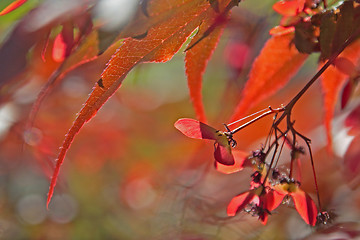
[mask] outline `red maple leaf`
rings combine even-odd
[[[146,62],[165,62],[171,59],[180,48],[194,30],[203,23],[214,25],[217,16],[223,15],[239,2],[238,1],[226,0],[218,1],[218,7],[214,8],[210,2],[201,0],[172,1],[165,4],[160,0],[146,1],[146,10],[143,15],[130,24],[130,26],[139,26],[132,28],[125,28],[124,32],[126,36],[137,36],[132,38],[128,38],[124,40],[121,46],[112,57],[102,74],[100,79],[94,87],[92,92],[66,135],[59,154],[53,176],[51,181],[48,195],[47,204],[50,202],[61,166],[67,152],[76,136],[85,123],[92,119],[107,100],[115,93],[130,70],[138,64]],[[215,47],[220,32],[216,32],[216,28],[207,33],[211,38],[208,43]],[[205,50],[204,57],[200,58],[202,62],[199,67],[199,73],[203,72],[204,67],[213,50]],[[222,155],[227,154],[223,147],[219,147],[216,154]],[[193,99],[199,99],[197,91],[192,93],[194,95]],[[195,48],[195,53],[201,54]],[[187,57],[189,63],[192,57]],[[199,82],[198,76],[195,81]],[[200,116],[203,114],[199,110]]]
[[[234,157],[232,154],[231,147],[229,143],[229,139],[226,133],[222,132],[211,127],[203,123],[193,119],[183,118],[185,119],[180,119],[174,124],[177,129],[181,132],[188,137],[196,139],[200,139],[215,140],[215,146],[214,157],[216,161],[222,164],[227,165],[234,165],[235,162]]]
[[[260,54],[254,62],[247,82],[242,92],[243,93],[242,97],[233,114],[231,122],[245,115],[248,110],[257,103],[267,97],[273,94],[286,84],[299,69],[309,55],[300,53],[298,51],[292,43],[293,38],[293,34],[285,34],[287,35],[274,36],[267,41]]]
[[[283,183],[275,186],[275,191],[279,192],[278,193],[284,197],[288,195],[289,196],[291,196],[294,202],[295,207],[297,211],[306,223],[312,226],[316,224],[318,212],[317,208],[315,204],[311,198],[307,193],[300,189],[297,183],[291,183]]]
[[[329,149],[331,149],[332,138],[331,129],[331,122],[333,118],[335,107],[338,97],[339,93],[346,82],[346,80],[350,78],[351,70],[355,70],[353,66],[355,65],[360,58],[360,41],[358,40],[345,49],[339,56],[340,61],[335,61],[335,66],[331,66],[322,74],[321,78],[321,82],[324,95],[324,108],[325,112],[324,123],[326,130],[327,134],[327,138]]]

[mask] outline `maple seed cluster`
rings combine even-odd
[[[317,206],[309,195],[301,189],[300,174],[300,156],[305,154],[304,148],[297,145],[296,140],[288,136],[289,129],[282,131],[275,125],[277,113],[283,111],[285,108],[273,109],[269,110],[261,115],[233,130],[229,130],[229,126],[233,124],[225,125],[226,131],[222,132],[203,123],[193,119],[184,118],[179,120],[175,123],[175,127],[189,138],[214,140],[215,151],[214,151],[215,165],[218,171],[223,173],[228,174],[240,171],[246,167],[252,168],[253,172],[251,175],[250,187],[248,191],[243,192],[231,199],[227,209],[228,216],[234,216],[241,211],[246,212],[253,216],[257,216],[262,223],[266,224],[268,217],[280,204],[293,205],[299,214],[306,223],[313,226],[318,222],[325,224],[330,221],[330,215],[326,212],[319,212]],[[259,119],[273,113],[275,114],[274,121],[269,134],[261,149],[254,151],[250,155],[239,150],[235,150],[236,142],[232,137],[236,132]],[[290,149],[290,167],[278,164],[284,145]],[[317,185],[315,180],[316,189],[319,203],[319,209],[321,209]]]

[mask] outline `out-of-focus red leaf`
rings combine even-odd
[[[298,188],[297,189],[296,191],[291,193],[290,195],[293,199],[295,206],[296,209],[305,222],[313,227],[316,223],[316,219],[318,212],[317,208],[315,204],[308,194]]]
[[[111,97],[120,86],[127,74],[135,65],[145,62],[164,62],[170,60],[183,44],[191,33],[197,28],[208,15],[215,12],[208,1],[197,0],[187,1],[174,1],[163,4],[163,1],[158,0],[152,2],[149,6],[153,5],[157,6],[164,5],[168,8],[166,13],[152,25],[143,38],[129,38],[125,40],[122,45],[110,60],[107,67],[102,74],[100,79],[94,87],[92,92],[77,116],[75,121],[66,135],[58,157],[56,167],[50,184],[50,188],[48,193],[47,204],[50,202],[59,172],[65,156],[75,137],[86,122],[93,118],[106,101]],[[218,1],[221,12],[230,4],[231,0]]]
[[[200,25],[199,30],[197,34],[192,40],[189,44],[189,46],[193,46],[192,48],[186,51],[185,64],[188,86],[190,92],[190,96],[198,119],[203,122],[206,122],[206,116],[204,108],[202,101],[202,77],[205,70],[208,62],[216,47],[225,25],[221,22],[214,22],[214,19],[219,15],[215,12],[211,12]],[[215,29],[207,36],[200,41],[199,40],[206,32],[208,30],[213,27]]]
[[[341,109],[344,109],[349,101],[353,92],[353,83],[350,78],[346,83],[343,89],[341,96]]]
[[[0,71],[2,75],[0,82],[0,87],[9,82],[13,78],[24,70],[27,64],[27,54],[31,47],[49,32],[49,28],[40,29],[36,31],[29,32],[24,29],[27,20],[30,19],[33,12],[30,12],[30,14],[22,19],[15,28],[11,35],[9,37],[2,45],[0,49]]]
[[[0,88],[15,77],[23,72],[29,63],[29,56],[28,52],[32,49],[35,44],[42,41],[46,37],[53,27],[57,26],[62,22],[64,18],[74,18],[79,15],[83,14],[86,9],[87,4],[91,5],[94,0],[76,0],[72,1],[68,0],[66,4],[60,5],[55,1],[47,1],[37,7],[20,20],[12,32],[0,48],[0,71],[2,75],[0,79]],[[72,4],[67,4],[69,1]]]
[[[24,4],[27,0],[15,0],[1,11],[0,12],[0,16],[7,14],[7,13],[11,12],[19,7]]]
[[[335,59],[334,64],[337,69],[344,74],[349,75],[350,75],[354,72],[355,68],[355,64],[348,59],[343,57],[337,57],[339,58]]]
[[[283,35],[294,32],[295,31],[295,27],[293,26],[286,27],[280,26],[276,26],[270,30],[269,33],[270,35],[277,36]]]
[[[85,23],[91,26],[92,21],[90,17],[86,11],[82,15],[75,17],[74,21],[78,22],[79,32],[75,41],[74,30],[75,26],[72,22],[68,21],[62,24],[62,30],[55,38],[53,47],[52,51],[52,55],[53,59],[57,62],[62,62],[71,55],[76,46],[89,35],[92,29],[87,29]]]
[[[332,137],[331,128],[332,124],[331,123],[334,113],[337,95],[345,81],[348,76],[342,73],[332,66],[330,66],[322,75],[322,86],[324,97],[324,110],[325,112],[324,123],[326,130],[328,146],[329,151],[332,149]]]
[[[216,162],[216,167],[217,171],[218,171],[225,174],[229,174],[234,173],[240,171],[246,166],[250,166],[251,165],[247,162],[251,160],[248,159],[249,154],[246,152],[237,150],[233,150],[232,153],[235,163],[234,165],[228,166],[230,165],[225,165],[218,162]]]
[[[52,52],[52,56],[54,60],[54,61],[59,62],[63,62],[65,58],[66,54],[66,50],[67,46],[65,42],[64,41],[62,33],[59,33],[55,38],[53,47]]]
[[[329,68],[322,74],[321,78],[321,82],[324,95],[324,106],[325,114],[324,123],[327,133],[327,139],[329,148],[330,150],[332,146],[331,125],[331,120],[333,119],[334,111],[339,92],[345,83],[347,78],[350,76],[344,74],[335,67],[330,65]],[[342,52],[339,57],[345,58],[349,61],[354,64],[359,60],[360,56],[360,40],[353,43]],[[321,63],[320,67],[323,65]]]
[[[228,205],[227,208],[227,215],[230,216],[235,216],[237,212],[241,210],[255,198],[258,198],[258,196],[251,191],[249,191],[244,193],[243,193],[233,198],[232,199]]]
[[[250,52],[250,46],[247,44],[243,42],[234,42],[229,44],[228,44],[225,50],[224,54],[228,64],[232,68],[238,71],[242,70],[245,64]]]
[[[301,12],[303,10],[305,2],[305,0],[283,0],[276,2],[273,6],[273,10],[284,16],[294,16]]]
[[[360,182],[360,147],[359,149],[360,143],[360,135],[357,135],[352,141],[345,154],[344,159],[344,176],[347,181],[353,186],[359,186]]]
[[[285,85],[298,70],[304,62],[308,55],[299,53],[295,46],[290,43],[293,39],[293,34],[286,34],[288,35],[274,36],[267,41],[260,54],[254,62],[251,70],[249,78],[244,88],[242,97],[231,119],[232,122],[242,117],[252,106],[278,90]]]
[[[62,30],[55,40],[54,47],[53,51],[58,51],[58,62],[61,62],[70,55],[76,43],[75,44],[74,35],[74,25],[70,22],[66,22],[62,24]],[[79,17],[79,19],[88,17],[86,13],[85,12],[84,17]],[[57,38],[59,40],[58,44],[59,44],[57,47],[56,42]],[[87,31],[82,33],[87,34]],[[58,50],[55,49],[58,47]],[[80,36],[83,37],[85,36]]]
[[[193,119],[183,118],[185,119],[180,119],[175,122],[174,126],[181,132],[188,137],[198,139],[208,139],[217,140],[216,136],[217,130],[203,123]]]
[[[354,135],[358,133],[360,130],[360,105],[353,109],[352,111],[347,117],[345,121],[345,126],[351,128],[349,132]]]
[[[83,42],[82,42],[77,46],[76,50],[72,52],[70,56],[67,57],[65,62],[64,63],[62,75],[66,74],[68,71],[73,69],[87,62],[92,61],[99,58],[105,58],[109,56],[113,50],[114,49],[120,45],[120,43],[114,43],[113,46],[109,47],[109,51],[100,55],[98,55],[99,50],[98,47],[98,35],[96,31],[92,31],[94,32],[87,34],[86,37]],[[99,64],[103,65],[104,59]]]
[[[107,49],[108,50],[101,55],[98,55],[98,36],[96,31],[94,31],[87,36],[87,37],[76,49],[73,53],[62,62],[60,66],[49,78],[47,82],[43,87],[37,97],[34,103],[28,119],[27,128],[31,128],[35,119],[35,117],[40,107],[42,102],[47,95],[56,84],[54,82],[60,82],[68,73],[77,68],[91,62],[96,62],[96,67],[92,67],[92,71],[96,73],[101,74],[102,69],[98,69],[102,67],[100,66],[105,66],[107,59],[111,56],[113,52],[119,45],[119,43],[115,44]],[[51,56],[51,60],[54,60],[52,54]],[[45,57],[42,53],[43,60]],[[49,62],[47,61],[47,67]]]

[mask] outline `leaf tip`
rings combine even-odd
[[[50,184],[49,190],[47,195],[46,208],[48,211],[49,209],[49,205],[51,201],[54,191],[54,190],[56,183],[56,177],[54,181],[54,175],[53,177]]]

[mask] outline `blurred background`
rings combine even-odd
[[[46,197],[57,154],[65,135],[98,79],[107,62],[121,42],[116,37],[124,25],[132,18],[139,3],[135,1],[73,1],[29,0],[16,10],[0,17],[0,239],[252,239],[348,239],[359,234],[360,207],[359,180],[355,175],[347,178],[349,167],[345,165],[344,156],[352,139],[344,125],[344,120],[357,101],[341,112],[337,110],[334,125],[334,155],[327,152],[325,132],[322,123],[322,97],[319,84],[315,84],[297,105],[293,114],[297,129],[311,139],[321,198],[326,209],[332,210],[337,217],[329,228],[310,228],[301,218],[293,207],[281,206],[269,218],[268,224],[264,226],[255,218],[243,212],[232,218],[226,216],[226,207],[231,198],[249,188],[251,170],[227,175],[215,171],[213,156],[213,144],[187,138],[172,126],[177,119],[185,117],[195,118],[188,92],[184,67],[184,47],[169,62],[156,64],[150,63],[138,65],[129,74],[121,87],[90,122],[86,124],[74,141],[63,164],[53,198],[47,211]],[[279,22],[280,17],[270,8],[275,0],[243,1],[239,7],[234,8],[227,27],[204,75],[203,98],[210,125],[222,129],[238,102],[252,62],[269,36],[268,31]],[[311,56],[300,71],[283,90],[253,107],[251,113],[270,106],[277,107],[288,102],[316,72],[318,56]],[[236,148],[250,153],[260,148],[269,131],[272,121],[271,117],[257,122],[234,136],[238,143]],[[65,39],[67,28],[82,41],[80,54],[74,57],[69,49],[59,53],[61,47],[60,32]],[[302,187],[315,199],[316,194],[308,154],[302,157]],[[10,4],[11,0],[1,0],[0,11]],[[284,154],[284,162],[289,161],[290,155]],[[70,59],[64,64],[64,56]]]

